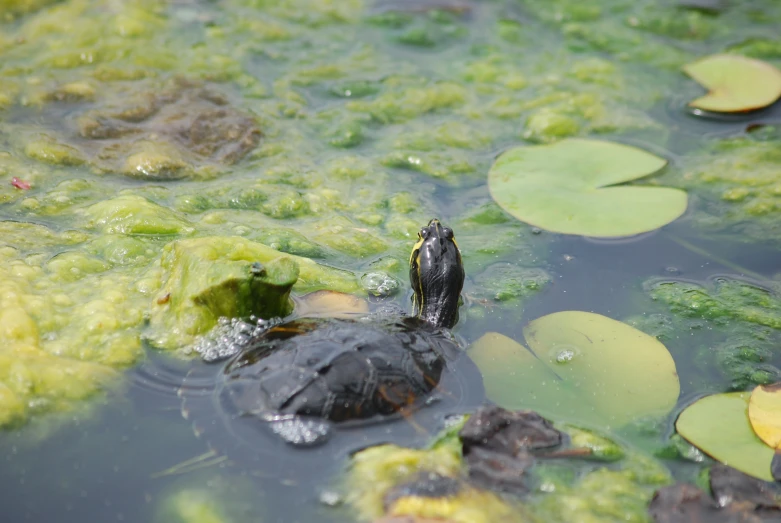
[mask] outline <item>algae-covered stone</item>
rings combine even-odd
[[[453,477],[458,475],[461,469],[461,453],[459,445],[455,443],[448,445],[443,445],[431,450],[410,449],[391,445],[376,446],[356,453],[351,460],[347,484],[350,493],[350,501],[361,517],[369,519],[384,515],[383,497],[390,488],[402,482],[413,478],[422,471],[434,473],[439,475]]]
[[[192,341],[194,336],[205,333],[215,325],[220,317],[246,317],[253,315],[263,318],[285,316],[291,312],[293,306],[288,296],[295,282],[300,281],[298,288],[313,290],[320,288],[353,292],[360,289],[353,276],[318,264],[308,259],[283,254],[264,245],[238,237],[207,237],[170,243],[164,248],[161,263],[164,272],[162,289],[152,302],[151,318],[152,332],[148,337],[155,346],[172,349],[178,348]]]
[[[127,176],[145,179],[162,180],[170,180],[183,178],[191,174],[190,166],[184,161],[180,152],[170,144],[149,142],[140,142],[134,146],[139,150],[126,157],[121,172]]]
[[[91,228],[99,228],[105,233],[114,233],[148,235],[166,235],[191,233],[193,229],[189,223],[177,213],[152,202],[143,197],[132,195],[123,195],[94,204],[83,210],[82,214],[86,219],[85,226]]]
[[[288,257],[280,257],[265,263],[246,260],[225,249],[226,245],[207,238],[170,244],[165,248],[161,265],[169,273],[160,294],[152,301],[151,324],[154,333],[149,337],[154,344],[164,348],[177,348],[183,346],[196,335],[203,334],[216,325],[220,317],[235,318],[254,316],[262,318],[284,317],[293,310],[289,294],[298,277],[298,266]]]
[[[224,172],[226,166],[235,164],[258,145],[261,133],[252,117],[232,107],[228,98],[215,89],[179,77],[167,83],[141,87],[106,86],[98,93],[88,91],[89,84],[78,82],[67,84],[46,95],[48,99],[74,101],[95,98],[86,111],[82,110],[76,117],[76,131],[61,135],[57,139],[45,135],[28,143],[25,149],[28,156],[50,163],[74,165],[86,162],[102,172],[123,174],[133,178],[168,180],[190,177],[208,178]],[[135,32],[143,28],[126,19],[120,23],[124,30]]]

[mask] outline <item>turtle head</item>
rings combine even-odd
[[[461,292],[465,278],[465,274],[461,257],[452,229],[445,227],[436,219],[432,219],[427,226],[423,227],[418,234],[418,241],[413,247],[410,259],[410,280],[414,292],[413,296],[414,314],[421,319],[440,327],[451,328],[457,323]]]

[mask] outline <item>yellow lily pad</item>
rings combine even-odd
[[[763,61],[738,55],[721,54],[707,57],[683,67],[683,71],[711,92],[689,103],[693,107],[704,110],[718,112],[744,112],[763,108],[773,103],[781,97],[781,71],[772,65]]]
[[[294,299],[296,305],[295,312],[298,316],[317,317],[331,317],[347,319],[364,315],[369,312],[369,306],[367,300],[358,296],[353,295],[336,291],[324,290],[319,290]]]
[[[488,397],[505,408],[530,408],[554,418],[602,426],[621,426],[639,417],[666,413],[671,410],[678,398],[680,387],[674,361],[665,346],[654,338],[626,324],[598,314],[580,311],[564,311],[545,316],[531,322],[523,331],[530,349],[499,333],[488,333],[476,341],[469,350],[469,355],[482,371]]]
[[[748,412],[748,417],[755,434],[765,443],[775,450],[781,448],[781,382],[776,384],[765,386],[757,386],[752,393],[749,401]]]

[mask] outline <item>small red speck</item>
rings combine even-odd
[[[16,188],[23,190],[27,190],[31,189],[31,184],[28,182],[23,180],[16,177],[13,177],[10,184]]]

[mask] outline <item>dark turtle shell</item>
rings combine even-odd
[[[366,322],[345,319],[301,318],[271,328],[246,347],[224,367],[221,402],[225,408],[234,409],[236,414],[256,416],[269,421],[294,417],[318,418],[338,423],[383,418],[414,408],[427,400],[438,386],[444,373],[448,372],[448,361],[453,361],[461,351],[451,334],[416,318],[403,318]]]

